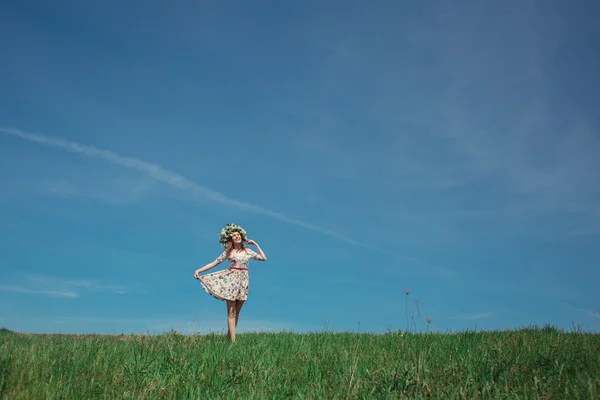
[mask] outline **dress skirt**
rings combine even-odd
[[[199,279],[200,283],[206,292],[217,299],[222,300],[246,300],[249,292],[249,279],[248,270],[230,269],[220,271],[200,276]]]

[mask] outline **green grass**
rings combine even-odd
[[[544,328],[514,331],[413,334],[392,333],[379,335],[323,332],[307,334],[286,333],[238,333],[236,343],[229,343],[224,335],[182,335],[174,332],[161,335],[41,335],[0,332],[0,399],[172,398],[233,399],[310,398],[424,398],[428,396],[447,399],[502,398],[563,398],[596,399],[600,397],[600,335]]]

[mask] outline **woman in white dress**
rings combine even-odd
[[[247,238],[245,230],[235,224],[229,224],[220,232],[220,243],[226,250],[212,262],[195,271],[194,276],[200,283],[207,293],[220,300],[226,301],[227,305],[228,336],[233,343],[235,340],[235,330],[242,307],[248,296],[249,286],[248,264],[250,259],[266,261],[266,256],[258,244],[254,241]],[[202,272],[207,271],[222,263],[227,258],[231,264],[228,269],[200,276]],[[244,246],[244,242],[250,245],[254,245],[258,251],[258,253]]]

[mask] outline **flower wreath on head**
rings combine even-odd
[[[225,248],[227,248],[227,244],[231,236],[234,232],[238,232],[241,236],[243,241],[247,241],[247,235],[245,230],[241,226],[234,224],[229,223],[221,231],[219,235],[219,241],[221,245]]]

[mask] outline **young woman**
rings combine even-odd
[[[194,277],[199,280],[203,288],[211,295],[220,300],[226,300],[227,306],[228,336],[233,343],[235,340],[235,330],[242,307],[248,296],[249,286],[248,264],[250,259],[266,261],[266,256],[258,244],[246,237],[246,232],[239,226],[229,223],[220,233],[220,242],[225,248],[224,252],[212,262],[195,271]],[[210,270],[221,263],[226,259],[230,260],[230,267],[225,270],[201,276],[198,274]],[[244,242],[256,247],[258,253],[244,246]]]

